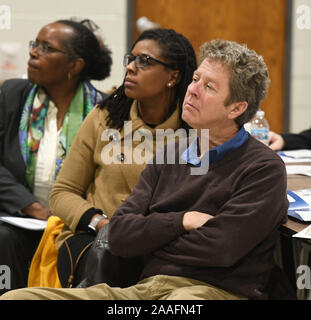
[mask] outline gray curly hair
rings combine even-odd
[[[236,123],[240,126],[249,121],[253,117],[260,106],[260,104],[266,96],[270,81],[267,67],[262,56],[258,55],[255,51],[250,49],[245,45],[241,45],[235,42],[225,40],[217,39],[205,43],[200,47],[198,60],[200,65],[206,57],[208,59],[219,61],[226,65],[231,73],[231,78],[229,82],[229,88],[230,92],[225,103],[226,106],[232,103],[242,101],[246,101],[248,106],[245,112],[235,119]]]

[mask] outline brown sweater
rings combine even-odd
[[[126,256],[145,255],[145,265],[141,278],[162,274],[193,278],[246,297],[258,299],[266,297],[264,291],[273,263],[273,251],[275,246],[278,226],[286,221],[288,204],[286,193],[286,173],[284,164],[278,155],[261,143],[250,137],[242,146],[225,155],[222,159],[210,163],[208,172],[203,175],[190,175],[191,164],[165,165],[151,164],[147,166],[133,192],[118,209],[111,220],[109,233],[111,250],[115,255]],[[186,232],[182,224],[183,214],[188,211],[199,211],[215,215],[203,227]]]

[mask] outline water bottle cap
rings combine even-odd
[[[258,110],[256,113],[256,116],[263,117],[265,114],[266,113],[262,110]]]

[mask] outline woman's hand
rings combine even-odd
[[[94,218],[95,219],[97,217],[101,217],[102,219],[98,221],[98,222],[95,228],[97,233],[104,225],[109,223],[109,219],[105,218],[104,217],[104,216],[99,214],[95,214],[92,218],[90,222],[92,222]]]
[[[109,219],[105,219],[105,218],[101,220],[100,220],[96,226],[96,231],[98,232],[100,228],[101,228],[105,225],[109,223]]]
[[[34,202],[21,210],[23,213],[30,217],[36,218],[42,220],[47,220],[52,214],[50,208],[44,207],[41,203],[37,202]]]
[[[281,135],[278,134],[272,131],[270,131],[269,134],[269,146],[272,150],[277,151],[282,150],[284,148],[285,142]]]

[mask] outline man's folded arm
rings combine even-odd
[[[147,254],[154,251],[175,239],[186,231],[183,227],[182,220],[185,212],[171,212],[155,213],[149,214],[149,207],[157,181],[157,166],[150,163],[142,173],[139,181],[131,194],[117,210],[111,219],[109,225],[109,244],[111,252],[116,255],[123,256],[134,256]]]
[[[154,252],[154,255],[176,262],[187,265],[194,265],[202,267],[226,267],[231,266],[248,253],[271,234],[276,229],[280,222],[286,222],[288,204],[284,196],[286,189],[286,175],[278,166],[278,162],[274,162],[248,174],[241,186],[223,206],[216,215],[200,227],[183,234],[166,245]]]

